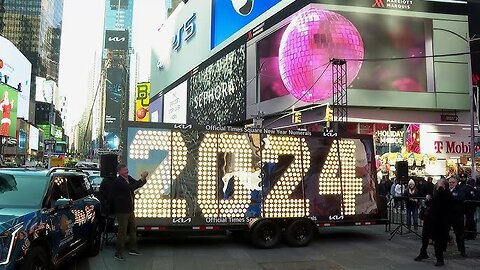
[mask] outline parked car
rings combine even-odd
[[[0,169],[0,269],[52,269],[85,249],[90,255],[97,255],[100,248],[101,231],[100,220],[100,203],[92,194],[90,183],[84,173],[72,171],[17,169]]]

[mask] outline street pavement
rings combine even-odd
[[[196,270],[214,270],[218,269],[233,270],[239,269],[252,270],[300,270],[332,269],[336,270],[353,269],[439,269],[433,266],[435,262],[432,245],[429,246],[430,259],[419,262],[412,260],[418,253],[421,245],[420,238],[411,233],[397,234],[390,240],[390,233],[385,231],[385,226],[371,226],[369,227],[353,227],[321,228],[317,237],[308,247],[296,248],[281,245],[273,249],[257,249],[251,246],[248,241],[228,236],[164,236],[160,235],[139,238],[139,245],[142,256],[135,256],[125,255],[127,260],[122,262],[114,260],[114,247],[110,245],[105,247],[98,256],[89,258],[83,255],[67,263],[62,269],[75,270],[134,269],[148,270],[152,269],[167,270],[175,269]],[[454,244],[449,245],[445,257],[446,265],[440,269],[480,269],[480,239],[466,242],[468,258],[464,258],[459,255]]]

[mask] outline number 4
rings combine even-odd
[[[341,140],[339,144],[337,140],[334,140],[331,147],[326,160],[319,177],[319,195],[339,195],[343,193],[342,200],[342,208],[341,215],[355,215],[355,196],[362,193],[362,179],[356,177],[355,171],[356,169],[356,160],[355,155],[356,147],[353,140]]]

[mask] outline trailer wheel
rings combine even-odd
[[[256,224],[255,224],[253,228],[250,232],[251,240],[254,245],[260,248],[271,248],[278,244],[281,238],[281,229],[279,225],[273,220],[266,219],[260,221]]]
[[[289,246],[297,247],[304,246],[308,245],[313,238],[314,234],[314,230],[312,226],[311,222],[304,219],[296,219],[290,223],[287,227],[285,231],[284,237],[286,242]]]

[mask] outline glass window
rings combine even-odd
[[[81,199],[89,195],[88,189],[86,185],[87,180],[82,176],[69,176],[68,179],[68,186],[70,197],[71,199],[76,200]]]
[[[0,208],[41,208],[44,196],[48,187],[49,178],[45,176],[19,175],[13,175],[0,173]]]

